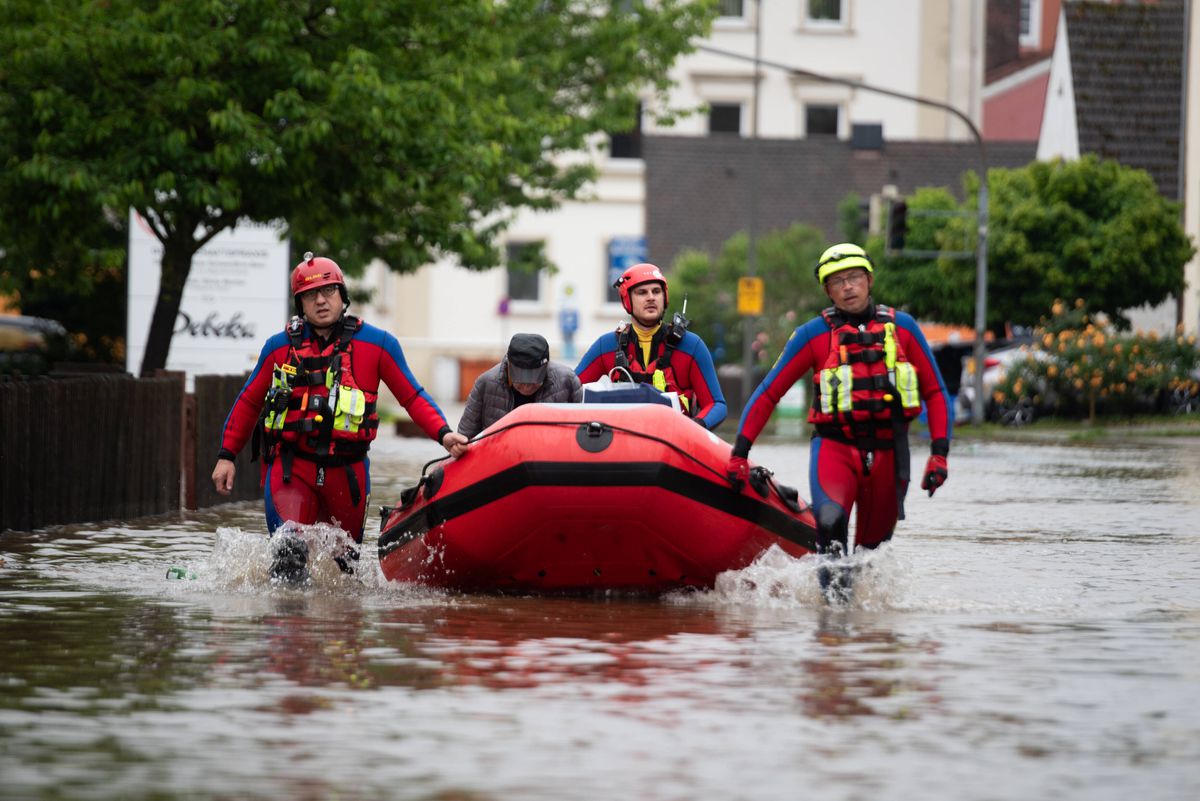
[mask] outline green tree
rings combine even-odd
[[[776,359],[793,330],[829,303],[814,275],[813,268],[826,245],[824,234],[819,229],[805,224],[796,224],[785,230],[767,233],[756,239],[756,275],[764,280],[764,305],[752,346],[757,363],[769,365]],[[741,362],[743,350],[743,325],[737,311],[737,279],[747,275],[748,235],[740,231],[725,242],[715,260],[703,251],[685,251],[673,262],[671,278],[672,307],[681,306],[684,297],[688,297],[688,315],[692,322],[691,329],[709,344],[717,362]]]
[[[857,193],[851,192],[844,197],[838,204],[838,227],[844,241],[858,243],[863,243],[867,237],[870,226],[869,211],[869,199],[860,197]]]
[[[1088,156],[1076,161],[1035,162],[1022,168],[989,170],[988,327],[1002,331],[1005,323],[1033,324],[1057,297],[1083,297],[1092,311],[1104,314],[1122,331],[1129,325],[1121,311],[1146,304],[1157,304],[1183,289],[1183,268],[1195,251],[1181,227],[1178,205],[1162,197],[1147,172]],[[964,324],[974,321],[975,260],[942,257],[932,260],[887,257],[879,278],[879,294],[895,298],[917,316]],[[945,189],[925,189],[908,200],[909,239],[905,248],[973,249],[978,175],[971,173],[964,182],[967,202],[959,206]],[[968,213],[957,217],[922,217],[922,212],[957,208]],[[882,256],[882,242],[876,242],[874,252]]]
[[[20,277],[52,269],[64,286],[76,285],[80,265],[112,266],[125,256],[109,239],[133,207],[147,219],[163,247],[161,284],[141,372],[163,366],[192,257],[212,237],[242,220],[287,220],[290,235],[305,248],[331,255],[352,271],[377,257],[399,272],[414,270],[446,253],[470,269],[486,269],[501,263],[495,240],[519,208],[549,209],[578,192],[595,173],[589,164],[557,157],[586,147],[598,132],[628,130],[643,92],[664,98],[669,66],[709,25],[712,2],[587,0],[450,0],[435,4],[413,0],[205,0],[151,4],[140,0],[8,0],[0,6],[0,236],[4,273]],[[9,280],[0,289],[20,289],[21,280]]]

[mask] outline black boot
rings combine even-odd
[[[818,567],[817,575],[820,587],[828,604],[844,604],[849,603],[853,595],[853,587],[854,571],[851,565],[826,563]]]
[[[357,548],[350,547],[342,554],[334,557],[335,562],[343,573],[350,575],[354,575],[360,558],[360,554]]]
[[[284,535],[276,538],[273,551],[273,559],[269,573],[270,579],[295,585],[307,582],[310,578],[310,574],[307,568],[308,546],[304,541],[296,537]]]
[[[818,583],[828,604],[846,604],[851,599],[853,586],[853,568],[845,562],[848,546],[848,518],[837,504],[829,503],[822,506],[817,515],[817,543],[821,561],[817,569]]]

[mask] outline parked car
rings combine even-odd
[[[37,317],[18,315],[0,315],[0,374],[39,374],[47,371],[53,354],[61,349],[67,338],[67,330],[57,321]]]
[[[1191,382],[1171,389],[1164,390],[1160,402],[1161,410],[1171,414],[1180,415],[1187,415],[1200,412],[1200,393],[1195,386],[1200,383],[1200,367],[1190,373]]]
[[[997,421],[1010,425],[1023,425],[1033,421],[1039,410],[1026,398],[1012,404],[998,406],[992,397],[995,388],[1003,378],[1012,364],[1029,358],[1044,359],[1050,358],[1043,351],[1029,347],[1030,341],[1007,342],[985,354],[983,376],[984,420]],[[963,422],[970,421],[973,408],[975,385],[972,359],[968,357],[963,360],[961,385],[956,404],[956,420]]]

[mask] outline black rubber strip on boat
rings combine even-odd
[[[812,551],[816,550],[816,532],[813,527],[758,499],[738,493],[695,474],[657,462],[590,463],[570,462],[530,462],[513,466],[458,491],[437,499],[381,532],[378,545],[381,557],[400,547],[441,523],[469,513],[524,488],[539,486],[657,487],[718,511],[756,524],[776,535]]]

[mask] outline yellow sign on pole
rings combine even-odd
[[[761,277],[741,277],[738,281],[737,306],[738,314],[747,316],[760,315],[763,309],[763,303],[764,283]]]

